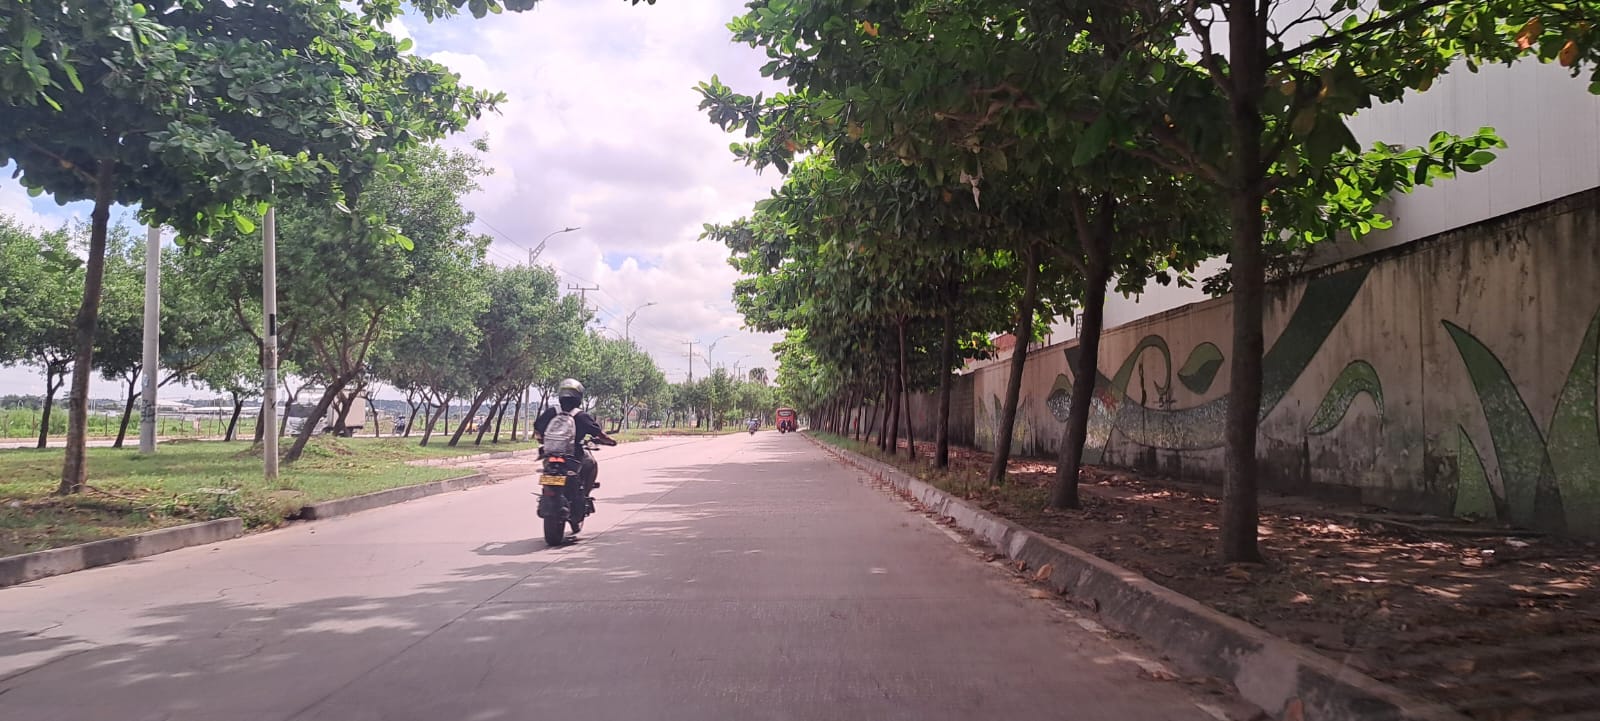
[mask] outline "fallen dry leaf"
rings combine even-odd
[[[1025,571],[1027,567],[1026,560],[1018,559],[1012,564],[1012,568],[1019,573]]]
[[[1054,594],[1042,589],[1031,589],[1028,594],[1029,597],[1035,599],[1049,599],[1054,598]]]
[[[1156,681],[1168,682],[1179,680],[1180,677],[1162,669],[1149,670],[1151,669],[1141,669],[1138,675],[1141,678]]]
[[[1445,668],[1455,674],[1464,676],[1472,673],[1476,667],[1476,659],[1467,658],[1465,659],[1459,659],[1450,661],[1444,664]]]
[[[1232,566],[1223,574],[1228,578],[1239,581],[1249,581],[1253,578],[1249,572],[1241,566]]]
[[[1053,565],[1048,563],[1038,569],[1034,576],[1034,580],[1037,582],[1043,582],[1048,581],[1052,574],[1053,570]]]

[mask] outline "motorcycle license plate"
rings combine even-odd
[[[564,475],[547,475],[540,476],[540,485],[545,486],[565,486],[567,480]]]

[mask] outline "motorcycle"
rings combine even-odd
[[[583,521],[595,512],[594,502],[589,493],[600,485],[598,480],[587,484],[581,475],[582,460],[577,457],[548,454],[541,449],[542,470],[539,480],[541,488],[537,514],[543,521],[545,540],[549,546],[560,546],[566,542],[565,530],[569,524],[574,535],[581,532]],[[599,445],[587,439],[582,446],[588,453],[597,452]]]
[[[749,434],[753,436],[757,430],[757,425],[753,422],[748,424],[748,430]]]

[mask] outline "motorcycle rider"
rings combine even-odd
[[[559,385],[557,395],[560,411],[552,407],[547,407],[534,422],[534,428],[542,440],[552,420],[560,413],[571,415],[575,425],[574,446],[580,462],[580,488],[572,490],[586,495],[588,489],[597,488],[601,485],[597,482],[598,464],[583,448],[583,440],[592,436],[600,445],[615,446],[617,441],[604,432],[600,424],[586,411],[578,410],[582,404],[584,395],[584,386],[577,379],[566,378]]]

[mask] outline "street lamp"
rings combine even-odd
[[[634,309],[625,319],[624,340],[631,340],[631,324],[642,309],[658,304],[652,301],[643,304]]]
[[[546,246],[549,239],[559,234],[577,231],[581,227],[567,227],[550,233],[541,240],[536,247],[529,251],[529,266],[533,265],[537,258],[542,253]]]
[[[708,345],[705,359],[708,365],[708,373],[711,366],[711,355],[721,340],[732,337],[728,335],[723,335]]]

